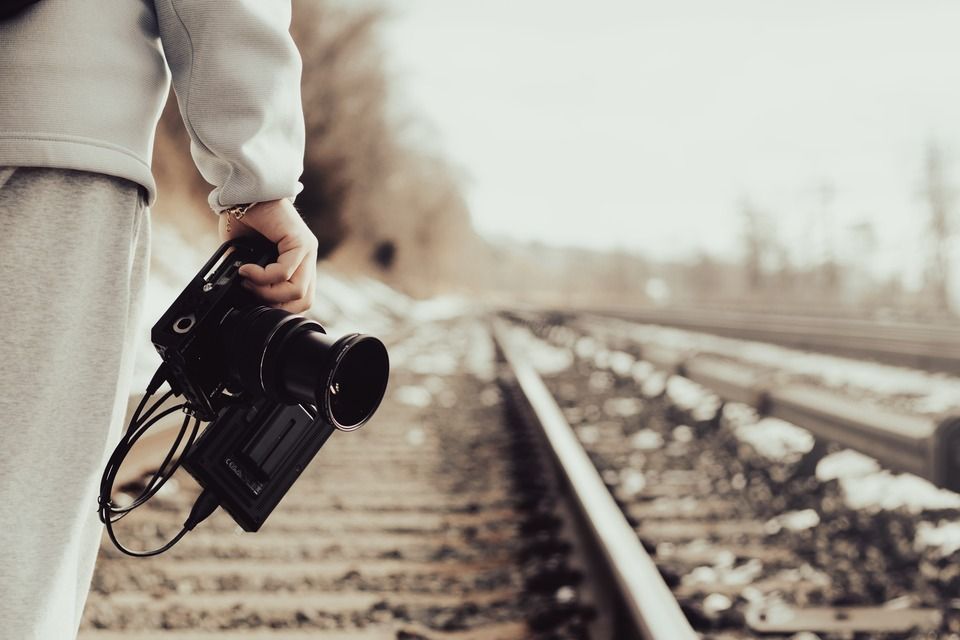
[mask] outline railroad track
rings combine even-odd
[[[104,547],[85,614],[81,640],[195,638],[403,638],[408,639],[611,638],[714,639],[815,637],[931,638],[960,631],[952,597],[951,559],[917,552],[912,541],[920,521],[960,515],[956,510],[936,514],[860,513],[843,506],[835,486],[815,480],[808,456],[770,460],[739,438],[738,427],[752,419],[707,393],[699,406],[686,405],[670,392],[680,378],[638,358],[574,357],[574,334],[546,321],[526,325],[537,332],[498,321],[495,330],[498,363],[485,325],[469,319],[426,327],[390,349],[396,364],[387,400],[374,422],[355,434],[336,434],[258,534],[238,534],[230,519],[218,513],[166,555],[147,561],[124,558]],[[123,534],[150,547],[180,522],[194,490],[186,484],[162,498]],[[550,342],[572,365],[543,378],[532,368],[530,347]]]
[[[388,397],[372,424],[353,434],[335,434],[259,533],[243,535],[225,514],[217,513],[168,553],[148,561],[123,557],[106,544],[99,560],[80,636],[82,640],[183,638],[374,638],[435,639],[586,638],[599,621],[583,589],[585,571],[558,507],[554,489],[527,428],[505,419],[505,408],[496,379],[493,346],[485,326],[469,319],[451,326],[434,325],[390,347],[394,368]],[[161,496],[132,517],[119,535],[133,546],[150,547],[176,527],[197,489],[185,478],[177,491]]]
[[[691,624],[706,637],[790,637],[797,633],[815,633],[817,638],[960,638],[951,563],[957,560],[956,550],[922,546],[920,533],[960,517],[958,498],[922,510],[858,508],[846,504],[842,483],[817,476],[818,462],[836,448],[791,425],[761,416],[745,404],[726,401],[678,373],[672,360],[660,369],[644,358],[643,349],[623,338],[617,345],[589,338],[554,316],[523,322],[547,347],[545,384],[622,510],[658,566]],[[737,391],[736,379],[715,378]],[[822,409],[819,414],[827,423],[835,417]],[[834,429],[843,430],[841,420],[832,423]]]
[[[772,343],[800,349],[842,355],[929,370],[960,373],[960,325],[939,324],[769,313],[706,308],[682,308],[620,309],[612,308],[582,311],[634,322],[680,328],[734,338]]]
[[[960,491],[960,414],[954,411],[940,412],[934,415],[919,415],[850,398],[812,383],[800,381],[784,383],[763,369],[736,362],[720,354],[665,347],[656,342],[640,341],[630,337],[635,324],[589,314],[511,313],[510,318],[540,330],[552,326],[577,327],[601,340],[632,343],[639,356],[662,371],[682,376],[713,390],[725,400],[743,403],[756,408],[765,415],[782,419],[807,429],[824,441],[833,442],[862,452],[877,459],[887,468],[914,474],[952,491]],[[956,347],[941,346],[944,357],[952,357],[951,352],[960,349],[960,332],[956,332]],[[739,327],[739,336],[760,339],[750,325]],[[809,319],[798,323],[791,331],[801,334]],[[939,339],[946,345],[947,335],[955,332],[944,329]],[[934,349],[932,342],[924,349]]]

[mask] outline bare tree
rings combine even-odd
[[[841,274],[834,247],[832,210],[837,191],[835,186],[831,180],[825,178],[815,189],[818,201],[817,217],[819,229],[820,258],[818,272],[819,270],[820,288],[825,295],[835,295],[839,288]]]
[[[744,267],[748,289],[754,293],[761,292],[765,283],[765,264],[768,253],[774,244],[772,230],[768,216],[751,202],[745,195],[740,202],[740,209],[743,226],[743,232]]]
[[[935,142],[930,142],[927,147],[925,161],[925,193],[930,209],[928,228],[929,250],[929,261],[926,273],[926,287],[936,311],[947,312],[950,308],[949,296],[950,284],[950,263],[949,246],[954,230],[951,208],[955,195],[953,188],[948,184],[945,173],[943,152]]]

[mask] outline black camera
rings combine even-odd
[[[99,511],[116,546],[132,555],[152,555],[172,546],[179,537],[158,551],[138,553],[124,549],[114,538],[111,524],[151,497],[180,464],[205,488],[181,534],[222,505],[244,530],[256,532],[335,429],[353,431],[370,419],[383,398],[389,375],[388,353],[382,342],[375,337],[353,333],[334,340],[320,324],[303,316],[266,306],[242,285],[238,269],[247,262],[265,266],[277,260],[276,248],[261,237],[242,237],[223,244],[152,328],[151,339],[163,361],[148,390],[148,398],[165,381],[170,385],[169,395],[183,396],[184,427],[160,469],[131,508],[116,508],[110,496],[117,469],[131,446],[161,415],[151,416],[164,399],[142,415],[143,402],[104,472]],[[169,464],[186,431],[191,416],[197,423],[176,464]],[[200,421],[211,422],[194,442]]]

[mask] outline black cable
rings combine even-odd
[[[183,458],[192,448],[200,429],[201,420],[187,413],[176,438],[163,460],[139,494],[130,504],[124,507],[117,507],[112,500],[113,487],[121,465],[137,441],[158,421],[178,410],[188,410],[188,405],[183,403],[167,408],[154,415],[162,404],[175,394],[172,389],[144,410],[148,402],[167,378],[163,364],[154,375],[138,405],[123,436],[105,466],[98,499],[98,515],[106,527],[108,536],[116,548],[127,555],[138,557],[148,557],[157,555],[170,549],[190,530],[211,514],[219,504],[214,495],[204,490],[195,503],[181,530],[170,540],[159,548],[147,551],[130,550],[120,543],[113,529],[112,525],[155,496],[180,466]],[[182,452],[174,458],[188,431],[189,435]],[[193,428],[189,428],[193,417]]]
[[[126,507],[111,507],[111,513],[125,514],[140,506],[155,495],[179,466],[180,455],[174,468],[167,472],[166,468],[170,460],[178,448],[189,425],[190,417],[188,414],[184,419],[177,437],[160,466],[156,470],[139,495]],[[115,462],[115,467],[110,468],[109,487],[102,485],[101,492],[106,491],[107,496],[112,495],[112,487],[123,461],[137,440],[156,422],[178,409],[183,408],[184,405],[177,405],[166,410],[140,427],[125,444],[124,448],[116,450],[121,454]],[[187,452],[192,445],[192,437],[183,452]],[[119,520],[123,515],[113,518],[113,521]],[[108,465],[114,462],[112,458]]]
[[[123,508],[115,508],[109,499],[104,500],[101,494],[101,518],[106,528],[108,536],[116,548],[125,554],[136,557],[148,557],[157,555],[170,549],[190,530],[214,511],[218,505],[215,499],[205,491],[201,495],[202,501],[199,497],[180,531],[170,540],[160,547],[147,551],[138,551],[127,548],[119,541],[113,528],[113,524],[152,497],[169,476],[168,476],[146,496],[147,490],[141,493],[135,503]],[[199,430],[200,420],[195,417],[187,447],[191,446]],[[112,470],[111,477],[106,484],[111,488],[116,475],[116,470]],[[184,428],[189,424],[191,416],[187,416],[184,422]],[[179,458],[171,472],[179,468]],[[111,515],[115,513],[119,513],[115,518]]]
[[[145,401],[152,395],[145,394],[133,415],[127,429],[128,434],[133,428],[137,427],[149,418],[153,413],[157,409],[173,395],[173,391],[171,389],[155,402],[145,414],[141,415]]]

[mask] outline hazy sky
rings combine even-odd
[[[879,270],[915,270],[922,260],[925,207],[922,197],[924,145],[934,138],[946,149],[951,177],[960,169],[960,2],[768,0],[686,1],[404,0],[395,4],[385,35],[404,108],[423,115],[433,126],[429,139],[464,170],[474,223],[483,232],[561,244],[635,248],[657,256],[694,255],[699,249],[732,257],[741,247],[738,201],[744,194],[771,213],[798,261],[818,256],[823,246],[820,187],[826,180],[835,186],[826,229],[842,256],[865,250]],[[850,229],[864,220],[875,224],[878,243],[874,250]]]

